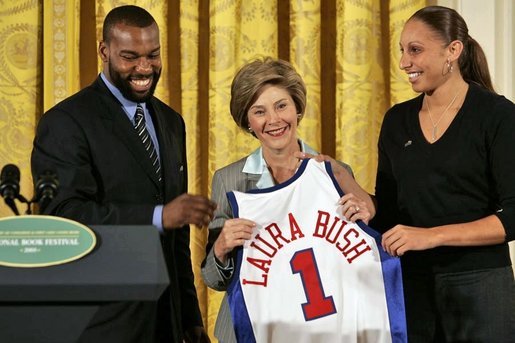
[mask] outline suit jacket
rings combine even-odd
[[[42,116],[37,128],[31,162],[34,181],[46,170],[56,170],[60,184],[58,194],[46,208],[45,213],[69,218],[88,225],[151,225],[154,208],[157,204],[164,204],[187,191],[187,174],[185,144],[185,126],[182,117],[168,106],[153,96],[146,104],[151,114],[159,143],[163,181],[158,181],[149,157],[132,124],[118,101],[111,93],[99,76],[91,85],[58,104]],[[189,226],[180,229],[167,231],[160,237],[170,279],[170,287],[165,291],[158,304],[160,313],[156,313],[156,304],[135,304],[130,308],[123,306],[102,309],[98,314],[99,320],[94,320],[86,331],[84,341],[93,340],[101,342],[151,342],[157,322],[160,334],[170,335],[166,341],[181,342],[184,329],[202,324],[194,283],[189,246]],[[110,321],[105,330],[101,325],[103,321]]]

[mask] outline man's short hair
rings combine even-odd
[[[103,41],[107,43],[111,37],[111,32],[114,26],[121,23],[125,24],[125,25],[143,28],[150,26],[156,22],[150,13],[144,9],[140,7],[132,5],[126,5],[117,7],[111,10],[104,19],[102,37]]]

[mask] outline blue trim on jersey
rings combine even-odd
[[[239,218],[239,207],[237,202],[233,191],[230,191],[226,193],[227,198],[232,210],[233,214],[233,218]]]
[[[243,252],[243,248],[239,247],[236,251],[235,262],[235,268],[232,279],[227,288],[228,297],[227,297],[234,329],[237,342],[250,343],[255,343],[256,341],[252,327],[241,285],[239,281],[240,277],[240,272]],[[234,193],[231,191],[226,193],[228,200],[233,212],[233,218],[239,218],[239,207],[235,197]],[[234,312],[236,312],[240,315],[235,316]]]
[[[391,334],[392,342],[407,342],[407,328],[406,323],[404,297],[402,284],[402,272],[399,258],[391,256],[382,248],[381,241],[382,235],[361,221],[362,220],[355,222],[358,226],[376,241],[381,261],[386,298]]]
[[[258,194],[261,193],[267,193],[275,191],[286,187],[297,180],[303,173],[306,168],[308,163],[310,159],[304,159],[296,172],[291,178],[284,182],[280,184],[275,185],[272,187],[265,188],[259,189],[258,188],[247,191],[246,193]]]
[[[339,195],[341,197],[345,194],[341,188],[335,177],[333,172],[332,169],[331,163],[327,161],[324,161],[326,171],[330,177],[333,183],[333,184]]]
[[[357,220],[356,223],[363,231],[373,238],[376,242],[381,260],[382,272],[385,290],[392,342],[407,342],[407,331],[405,315],[405,308],[402,281],[402,272],[399,258],[390,256],[382,247],[381,240],[381,234],[368,226],[361,220]],[[331,178],[336,189],[341,197],[344,193],[337,181],[332,170],[332,166],[329,162],[325,162],[325,167],[328,174]]]

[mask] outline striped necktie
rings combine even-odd
[[[136,113],[134,119],[134,125],[135,129],[143,144],[150,158],[156,173],[160,182],[162,181],[161,170],[159,158],[153,143],[146,126],[144,112],[141,104],[137,104]]]

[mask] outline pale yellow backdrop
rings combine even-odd
[[[322,35],[321,24],[325,19],[321,14],[322,0],[289,1],[289,40],[278,42],[278,26],[284,18],[277,15],[278,0],[247,0],[179,1],[180,13],[175,13],[179,21],[170,22],[170,2],[165,0],[122,1],[95,0],[94,17],[81,15],[80,0],[0,1],[0,147],[0,166],[13,162],[21,168],[21,193],[27,197],[32,196],[32,180],[30,176],[30,155],[37,118],[52,105],[77,91],[84,77],[85,64],[79,62],[79,42],[86,37],[80,28],[80,20],[91,20],[98,40],[103,16],[113,7],[124,4],[137,4],[150,11],[160,26],[164,72],[155,95],[171,105],[172,92],[180,92],[178,111],[182,113],[187,125],[190,193],[209,195],[211,176],[215,170],[249,153],[259,144],[253,138],[237,129],[229,114],[229,88],[233,75],[243,63],[258,56],[269,55],[277,57],[280,45],[288,46],[290,60],[305,80],[308,90],[308,104],[305,118],[299,128],[299,135],[317,149],[322,149],[322,132],[332,131],[335,138],[335,158],[348,162],[353,168],[357,179],[368,191],[373,192],[377,160],[376,151],[377,138],[384,111],[394,103],[414,96],[404,74],[398,70],[398,44],[400,31],[405,20],[416,10],[425,5],[425,1],[389,0],[333,0],[336,11],[336,30],[334,38]],[[205,323],[211,337],[222,293],[207,290],[200,279],[199,267],[204,255],[206,229],[192,228],[191,246],[198,293]],[[321,112],[322,67],[327,53],[335,53],[334,122],[322,126],[325,114]],[[169,46],[171,25],[179,25],[180,55]],[[321,40],[335,38],[336,52],[321,51]],[[178,70],[169,70],[171,57],[179,59]],[[0,204],[0,217],[11,215],[10,209]],[[179,87],[170,77],[179,74]],[[207,80],[201,86],[198,80]],[[203,68],[201,61],[208,61]],[[20,211],[26,211],[20,203]]]

